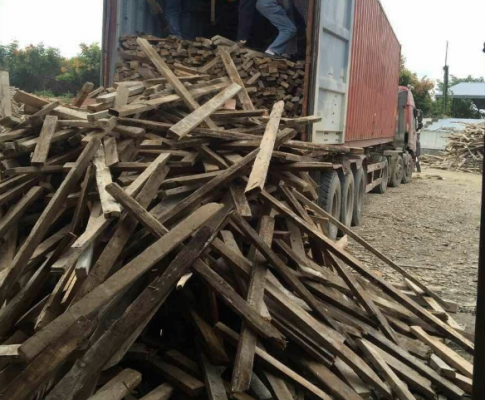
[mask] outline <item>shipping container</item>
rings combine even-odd
[[[400,45],[381,5],[379,0],[310,0],[307,53],[309,78],[307,80],[307,112],[324,117],[321,122],[314,125],[311,140],[317,143],[337,144],[348,143],[362,147],[393,141],[396,124],[396,114],[400,57]],[[105,5],[103,47],[105,57],[103,66],[105,83],[108,86],[114,73],[117,56],[117,46],[119,37],[129,34],[143,33],[161,35],[160,22],[151,12],[147,2],[134,0],[104,0]]]

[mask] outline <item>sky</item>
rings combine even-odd
[[[419,77],[427,76],[433,79],[441,79],[445,56],[446,41],[449,40],[449,57],[450,73],[460,77],[470,75],[485,76],[485,55],[482,51],[485,40],[485,0],[380,0],[402,45],[402,53],[406,57],[408,68],[417,73]],[[64,56],[71,57],[78,53],[80,43],[101,42],[102,28],[102,0],[0,0],[0,44],[6,44],[17,39],[21,46],[42,42],[46,45],[59,48]]]
[[[445,61],[446,41],[449,40],[449,49],[448,64],[450,68],[450,74],[460,77],[465,77],[469,75],[485,77],[485,55],[482,51],[485,40],[485,0],[380,0],[402,46],[402,53],[406,58],[408,68],[420,77],[426,76],[433,79],[443,79],[443,68]]]
[[[0,44],[7,44],[17,40],[22,47],[31,44],[37,44],[42,42],[47,46],[59,48],[64,57],[72,57],[79,53],[79,43],[85,43],[90,44],[96,42],[101,43],[102,29],[103,0],[0,0]]]

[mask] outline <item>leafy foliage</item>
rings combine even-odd
[[[98,44],[80,44],[81,51],[77,56],[70,59],[62,57],[59,50],[51,47],[47,47],[43,44],[31,45],[21,50],[17,42],[6,45],[0,45],[0,68],[9,71],[11,84],[23,90],[30,92],[49,92],[57,96],[68,93],[76,93],[85,81],[91,81],[96,85],[100,82],[101,60],[101,50]]]
[[[411,72],[405,65],[405,58],[401,56],[400,74],[399,85],[402,86],[411,86],[416,106],[416,108],[421,110],[425,116],[431,114],[433,107],[433,102],[431,94],[435,85],[434,81],[431,80],[426,77],[419,79],[416,73]]]

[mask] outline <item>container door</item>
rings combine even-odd
[[[345,130],[347,110],[347,100],[352,36],[354,0],[320,0],[319,21],[317,17],[315,23],[319,31],[315,31],[314,54],[317,54],[314,79],[313,114],[323,117],[322,121],[313,125],[312,141],[316,143],[331,144],[345,143]]]

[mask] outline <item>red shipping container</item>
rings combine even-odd
[[[365,146],[392,141],[396,127],[396,117],[401,47],[399,42],[381,5],[379,0],[355,0],[353,34],[353,39],[351,53],[351,62],[345,142],[355,145]]]

